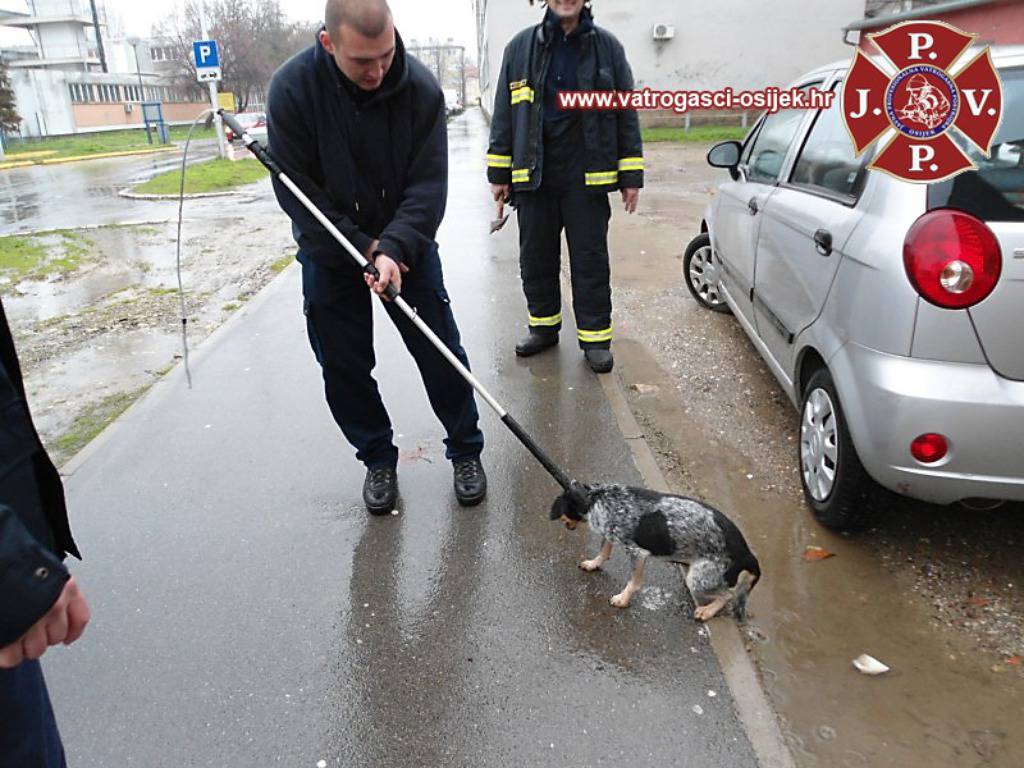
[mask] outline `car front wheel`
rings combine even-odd
[[[687,287],[694,298],[702,307],[719,312],[730,312],[729,307],[719,290],[720,266],[715,256],[707,233],[703,233],[692,239],[685,252],[683,262],[683,274]]]
[[[816,519],[827,528],[843,531],[854,531],[868,526],[873,519],[881,496],[881,489],[865,470],[852,443],[833,380],[827,368],[820,368],[811,376],[804,389],[801,405],[799,453],[800,471],[804,495]]]

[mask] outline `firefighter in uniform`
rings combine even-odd
[[[622,45],[612,34],[594,24],[589,4],[582,0],[548,0],[544,21],[519,33],[506,47],[496,90],[487,160],[488,178],[496,202],[514,197],[519,225],[521,278],[528,305],[529,334],[515,346],[517,356],[530,356],[556,344],[561,326],[560,266],[561,232],[565,229],[570,255],[570,272],[578,339],[590,368],[601,374],[613,367],[610,276],[607,237],[610,209],[608,193],[620,190],[626,212],[634,213],[643,183],[642,140],[636,111],[581,111],[559,109],[558,92],[575,90],[632,91],[634,82]]]

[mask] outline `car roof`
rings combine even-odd
[[[990,47],[992,58],[998,68],[1003,68],[1024,65],[1024,45],[996,45]],[[852,58],[845,58],[819,67],[807,72],[803,77],[808,77],[848,69],[852,63]],[[981,50],[982,46],[972,46],[965,55],[969,57]]]

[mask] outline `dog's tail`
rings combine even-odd
[[[739,622],[745,620],[746,612],[746,604],[750,593],[761,578],[761,572],[758,560],[749,552],[742,562],[732,565],[736,572],[736,585],[731,603],[734,615]]]

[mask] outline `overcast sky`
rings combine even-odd
[[[475,57],[476,36],[471,0],[389,0],[398,29],[406,40],[414,38],[424,41],[430,37],[445,40],[450,37],[460,44],[467,46]],[[136,0],[105,0],[108,12],[116,12],[121,16],[126,34],[131,35],[147,36],[152,25],[166,16],[163,4],[158,2],[140,2]],[[324,0],[281,0],[282,11],[293,20],[323,20]],[[12,0],[4,0],[3,5],[13,5]]]

